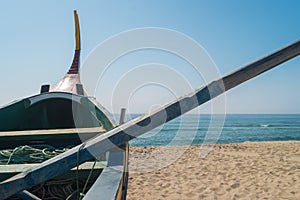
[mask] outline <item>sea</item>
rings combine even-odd
[[[130,146],[155,146],[178,145],[214,144],[237,143],[251,141],[251,142],[268,141],[277,141],[300,140],[300,114],[237,114],[217,115],[203,114],[199,115],[189,114],[168,122],[161,126],[130,141]],[[139,115],[131,115],[130,118],[134,118]]]

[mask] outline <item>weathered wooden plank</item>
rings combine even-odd
[[[11,164],[9,165],[0,165],[0,175],[4,173],[12,173],[23,172],[32,168],[39,166],[39,164]],[[78,170],[82,170],[91,169],[94,164],[94,162],[87,162],[80,165],[79,164]],[[105,161],[100,161],[102,162],[97,162],[95,166],[93,167],[96,169],[102,169],[106,167],[107,166],[107,162]],[[70,170],[77,170],[77,167],[75,167]]]
[[[14,164],[12,165],[0,165],[0,182],[5,180],[17,174],[25,171],[35,167],[39,165],[40,164]],[[94,163],[95,162],[87,162],[82,164],[78,166],[79,174],[82,177],[89,173],[90,169],[93,167]],[[77,171],[77,167],[73,167],[68,173],[67,171],[54,178],[55,179],[67,177],[75,177],[76,171]],[[98,170],[100,174],[100,171],[103,169],[107,166],[107,162],[105,161],[100,161],[102,162],[97,162],[95,166],[94,167],[94,171],[97,170]]]
[[[230,74],[203,87],[188,95],[178,99],[162,107],[161,109],[137,118],[110,131],[94,138],[54,158],[49,160],[30,170],[20,174],[0,183],[0,199],[5,199],[13,194],[40,183],[49,179],[75,166],[93,158],[93,156],[107,151],[113,148],[124,144],[131,139],[151,130],[181,115],[202,104],[232,88],[296,56],[300,55],[300,41],[298,41],[284,48],[279,50],[274,53],[244,67]]]
[[[226,91],[248,80],[253,78],[258,75],[267,71],[299,55],[299,51],[300,41],[296,41],[296,42],[289,45],[279,50],[260,59],[226,76],[221,79],[224,83],[225,89]]]
[[[108,167],[103,170],[99,177],[95,182],[83,199],[86,200],[97,200],[101,199],[110,200],[115,200],[119,188],[122,180],[123,173],[122,171],[123,166],[118,166],[120,170],[118,170],[113,167]]]
[[[56,148],[66,147],[72,145],[74,146],[79,144],[86,140],[91,138],[102,132],[107,132],[101,127],[96,127],[94,128],[89,128],[67,129],[59,129],[41,130],[19,131],[0,132],[0,149],[5,149],[14,148],[18,146],[46,144],[51,145]]]
[[[115,200],[121,187],[121,191],[122,189],[123,183],[124,165],[127,164],[127,160],[125,160],[125,151],[121,149],[117,148],[109,152],[110,153],[108,163],[108,167],[104,169],[98,178],[85,196],[84,199],[89,200],[96,200],[100,199]]]
[[[103,132],[107,131],[103,128],[101,127],[95,127],[93,128],[80,128],[62,129],[57,129],[39,130],[35,130],[17,131],[10,131],[0,132],[0,138],[3,137],[7,137],[26,136],[47,135],[52,135],[56,136],[62,134],[74,134],[95,133]]]

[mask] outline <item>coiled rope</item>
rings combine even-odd
[[[49,145],[41,145],[34,147],[35,146],[30,146],[24,145],[26,146],[20,146],[13,149],[10,149],[0,150],[0,164],[21,164],[36,163],[40,163],[51,158],[56,156],[68,150],[68,148],[60,149],[56,149],[53,147]]]
[[[65,179],[61,179],[57,180],[53,179],[33,187],[29,191],[45,200],[52,200],[79,199],[83,198],[86,190],[91,183],[90,180],[91,177],[96,164],[96,159],[93,165],[88,176],[86,179],[79,179],[78,174],[79,169],[77,165],[76,178]],[[24,145],[26,146],[21,146],[11,149],[0,150],[0,165],[19,164],[39,163],[43,162],[64,152],[70,148],[57,149],[52,146],[48,145],[38,145],[32,146]],[[14,197],[10,199],[18,199],[20,198]]]

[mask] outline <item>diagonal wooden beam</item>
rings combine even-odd
[[[74,167],[77,165],[92,159],[94,156],[107,151],[117,146],[123,145],[126,142],[167,122],[181,115],[206,102],[232,88],[282,63],[299,55],[300,53],[300,40],[299,40],[267,56],[240,69],[201,88],[196,90],[192,93],[169,103],[162,107],[158,110],[137,118],[114,129],[108,132],[98,136],[60,155],[48,160],[33,168],[8,179],[0,183],[0,199],[4,199],[16,193],[50,179],[61,173]]]

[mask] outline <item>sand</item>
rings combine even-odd
[[[200,199],[270,199],[300,199],[300,141],[288,141],[286,142],[247,142],[236,144],[214,145],[212,150],[206,155],[203,151],[210,149],[199,146],[182,147],[177,146],[169,147],[130,147],[129,166],[130,171],[127,200],[146,199],[154,200],[159,199],[185,200]]]

